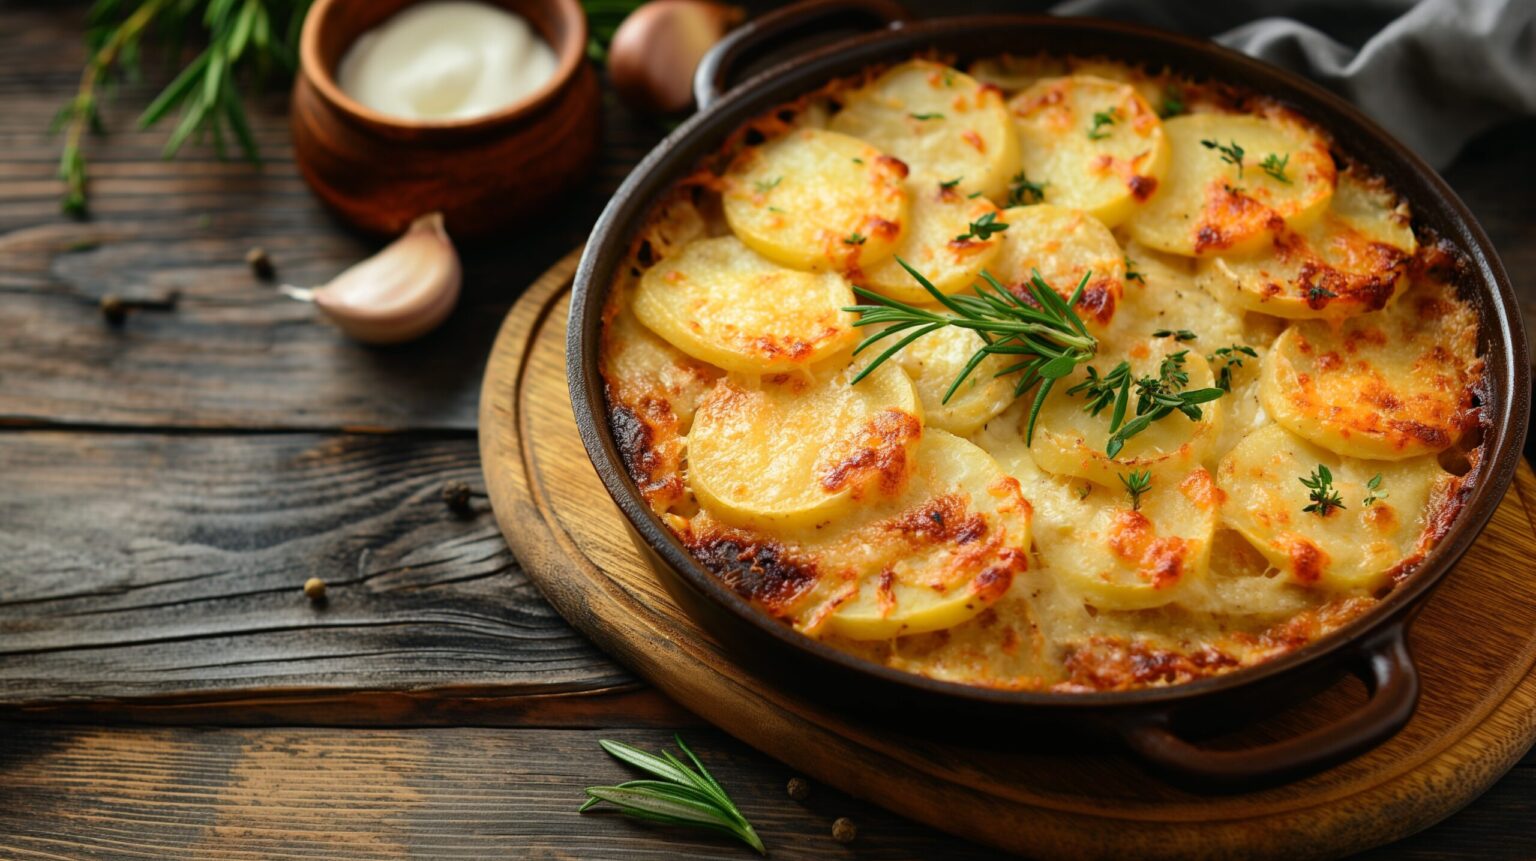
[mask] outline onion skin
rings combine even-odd
[[[653,0],[639,7],[622,22],[612,38],[608,51],[608,67],[611,83],[625,103],[643,112],[655,114],[678,114],[693,105],[692,77],[704,54],[745,16],[741,8],[700,0]]]

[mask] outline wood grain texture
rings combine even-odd
[[[1536,734],[1536,582],[1525,576],[1525,562],[1536,550],[1536,529],[1527,500],[1536,500],[1536,475],[1525,465],[1481,538],[1429,601],[1409,635],[1425,692],[1414,717],[1398,736],[1356,760],[1305,780],[1261,792],[1214,798],[1189,795],[1152,778],[1116,751],[1088,749],[1069,756],[954,739],[946,727],[922,736],[877,726],[824,706],[814,695],[776,683],[740,663],[680,610],[641,556],[576,437],[564,374],[565,320],[572,260],[568,258],[529,289],[507,320],[492,352],[482,397],[481,447],[493,507],[508,541],[548,598],[577,628],[680,704],[760,750],[849,792],[913,818],[1030,857],[1251,858],[1326,858],[1370,848],[1407,836],[1448,816],[1489,787],[1527,752]],[[1360,705],[1360,692],[1344,683],[1231,738],[1233,744],[1252,744],[1328,724]],[[1463,636],[1467,619],[1480,619],[1477,639]]]
[[[575,633],[544,602],[504,544],[483,498],[473,500],[469,517],[452,513],[440,495],[445,480],[481,485],[471,440],[367,435],[125,435],[35,431],[0,433],[0,471],[8,488],[0,500],[0,706],[35,707],[104,699],[149,698],[160,704],[202,704],[201,719],[215,719],[214,705],[229,700],[228,713],[246,716],[252,698],[336,700],[373,691],[381,701],[378,719],[401,720],[408,714],[392,697],[405,691],[421,703],[422,720],[447,721],[455,710],[433,705],[428,696],[514,698],[632,689],[635,681]],[[325,604],[307,602],[300,587],[312,575],[329,583]]]
[[[618,859],[660,861],[757,857],[750,850],[721,838],[681,829],[655,829],[609,814],[577,814],[585,786],[627,780],[636,774],[601,751],[597,739],[613,738],[653,750],[672,745],[672,733],[658,730],[542,731],[452,729],[411,731],[311,730],[103,730],[14,726],[0,738],[0,856],[9,859],[71,858],[328,859]],[[905,861],[918,858],[978,861],[992,854],[819,785],[805,806],[788,799],[784,786],[792,772],[713,730],[689,730],[685,737],[751,820],[777,861]],[[831,822],[840,815],[854,819],[861,832],[856,845],[844,848],[830,838]]]

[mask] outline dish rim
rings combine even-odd
[[[1348,102],[1298,75],[1215,44],[1142,25],[1096,19],[1004,14],[956,17],[895,25],[792,57],[740,83],[665,137],[629,174],[595,224],[575,275],[567,334],[567,378],[579,433],[598,475],[636,535],[675,573],[731,616],[806,657],[915,692],[992,705],[1050,710],[1135,708],[1173,705],[1220,691],[1247,688],[1341,653],[1352,654],[1374,632],[1412,612],[1482,533],[1515,476],[1530,406],[1530,375],[1526,345],[1513,288],[1490,240],[1460,198],[1423,160]],[[1238,70],[1238,84],[1298,109],[1377,174],[1399,174],[1390,183],[1411,204],[1418,222],[1421,212],[1443,214],[1449,223],[1432,226],[1468,263],[1461,294],[1476,293],[1480,344],[1485,358],[1482,456],[1468,477],[1463,506],[1436,545],[1379,604],[1339,628],[1303,646],[1253,666],[1177,684],[1110,691],[1019,691],[941,680],[859,658],[799,632],[754,607],[701,566],[644,501],[622,461],[609,428],[599,357],[602,310],[631,237],[660,197],[685,173],[747,120],[839,76],[932,49],[942,37],[987,30],[1029,28],[1134,41],[1178,74],[1209,66]],[[1402,187],[1401,176],[1412,177],[1419,193]],[[1279,94],[1265,92],[1260,84],[1278,84]],[[1120,59],[1152,65],[1148,58]]]

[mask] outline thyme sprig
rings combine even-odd
[[[1115,126],[1119,113],[1118,108],[1112,107],[1105,111],[1095,112],[1092,116],[1092,124],[1087,133],[1088,140],[1098,140],[1106,137],[1111,133],[1103,128],[1107,126]]]
[[[1127,475],[1123,473],[1117,476],[1131,498],[1133,511],[1139,511],[1141,496],[1147,492],[1150,488],[1152,477],[1150,470],[1133,471]]]
[[[1008,207],[1026,206],[1043,202],[1045,198],[1045,190],[1047,183],[1030,181],[1022,170],[1013,176],[1010,181],[1006,203]]]
[[[1206,358],[1212,363],[1221,362],[1221,367],[1217,370],[1216,385],[1227,392],[1231,391],[1233,369],[1243,367],[1243,355],[1256,359],[1258,355],[1252,347],[1240,344],[1233,344],[1229,346],[1217,349]]]
[[[1202,139],[1200,142],[1205,148],[1220,151],[1222,161],[1236,166],[1239,180],[1243,178],[1245,150],[1232,139],[1227,145],[1222,145],[1218,141],[1210,139]]]
[[[665,749],[659,756],[619,742],[602,739],[599,743],[609,754],[661,780],[635,780],[612,786],[593,786],[586,789],[588,799],[578,810],[583,813],[604,801],[613,805],[626,815],[653,823],[701,828],[732,836],[746,843],[760,854],[766,854],[765,846],[755,831],[721,786],[680,738],[675,736],[676,743],[693,764],[691,768]]]
[[[854,326],[883,326],[855,347],[855,355],[888,338],[904,335],[872,360],[851,382],[856,383],[916,339],[949,326],[973,330],[985,343],[970,358],[942,397],[946,404],[983,360],[993,355],[1016,356],[1018,360],[993,376],[1021,373],[1014,388],[1016,398],[1039,384],[1028,415],[1026,441],[1030,441],[1044,400],[1056,382],[1096,355],[1098,344],[1074,309],[1092,274],[1086,272],[1070,297],[1063,299],[1035,270],[1026,288],[1033,305],[1012,294],[985,270],[981,274],[984,283],[974,285],[974,295],[946,295],[902,258],[896,260],[948,313],[917,307],[855,286],[853,291],[872,304],[853,306],[843,309],[860,315]]]
[[[967,232],[956,236],[954,242],[965,242],[972,238],[982,241],[987,241],[994,234],[1008,229],[1009,223],[997,221],[997,212],[988,212],[969,224]]]
[[[1382,489],[1383,477],[1381,473],[1377,473],[1366,483],[1368,494],[1363,500],[1362,507],[1369,507],[1378,501],[1387,498],[1389,495],[1388,491]]]
[[[1216,387],[1185,391],[1189,375],[1184,369],[1188,350],[1164,356],[1156,377],[1133,378],[1129,364],[1123,361],[1101,379],[1092,365],[1087,369],[1088,379],[1069,389],[1068,394],[1086,393],[1085,411],[1096,416],[1110,403],[1114,404],[1109,426],[1110,436],[1106,445],[1106,454],[1111,458],[1116,457],[1128,439],[1145,430],[1157,421],[1177,411],[1193,421],[1199,421],[1203,414],[1199,405],[1220,398],[1227,391]],[[1135,416],[1125,422],[1129,396],[1133,388],[1137,394]]]
[[[101,101],[116,71],[137,78],[144,40],[150,32],[165,39],[171,57],[179,57],[182,34],[198,26],[207,32],[207,46],[171,81],[138,118],[137,127],[145,130],[179,109],[178,120],[163,150],[166,158],[176,155],[188,141],[210,138],[219,156],[224,158],[226,135],[234,139],[247,159],[259,162],[257,143],[247,121],[235,81],[239,72],[250,71],[256,83],[275,69],[289,76],[295,69],[299,30],[311,0],[97,0],[90,11],[89,56],[76,93],[55,117],[54,128],[64,133],[58,173],[67,185],[60,207],[78,216],[87,210],[88,167],[83,148],[84,131],[105,132],[100,116]]]
[[[1345,509],[1340,493],[1332,486],[1333,477],[1328,467],[1320,463],[1310,477],[1297,479],[1310,490],[1309,497],[1310,503],[1302,509],[1304,513],[1313,513],[1325,518],[1333,509]]]
[[[1289,157],[1289,152],[1283,157],[1278,157],[1275,153],[1271,153],[1259,164],[1262,170],[1277,181],[1286,184],[1292,184],[1292,180],[1286,175]]]

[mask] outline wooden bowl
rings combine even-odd
[[[597,76],[585,57],[588,22],[578,0],[488,0],[527,19],[556,52],[557,68],[551,80],[526,98],[490,115],[466,120],[412,120],[380,114],[347,96],[336,83],[334,71],[355,39],[417,0],[316,0],[305,21],[300,42],[300,69],[294,88],[290,118],[297,164],[316,195],[342,218],[367,233],[398,235],[416,216],[442,210],[449,233],[456,239],[483,237],[516,226],[551,203],[589,169],[598,146],[600,99]]]

